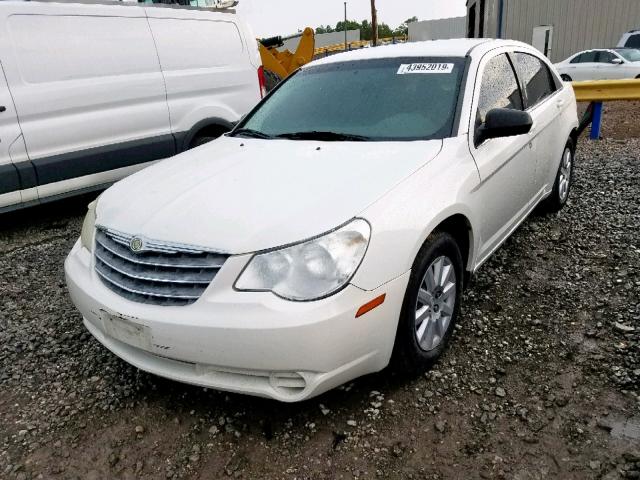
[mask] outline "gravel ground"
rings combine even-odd
[[[78,235],[88,197],[74,199],[1,217],[0,231],[0,479],[251,478],[423,478],[596,479],[640,478],[640,146],[640,139],[581,142],[577,162],[577,178],[568,207],[556,216],[535,216],[528,220],[481,270],[465,295],[463,311],[451,348],[431,371],[414,378],[387,371],[363,378],[310,401],[294,405],[212,391],[171,382],[141,372],[112,356],[86,333],[65,289],[62,262]]]

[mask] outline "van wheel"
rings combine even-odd
[[[569,75],[563,74],[562,73],[561,78],[564,82],[571,82],[572,80],[572,79]]]
[[[190,148],[194,148],[203,145],[212,141],[216,139],[217,137],[202,135],[204,136],[198,136],[192,140],[191,145],[190,143]]]
[[[434,232],[427,240],[421,249],[413,265],[401,312],[391,362],[406,372],[417,373],[424,371],[443,353],[452,335],[457,318],[463,290],[464,273],[461,252],[454,238],[447,232]]]
[[[549,213],[555,213],[559,211],[566,205],[574,178],[574,163],[575,149],[572,140],[568,140],[564,150],[552,192],[543,205],[544,210]]]

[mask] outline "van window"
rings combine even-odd
[[[239,62],[239,56],[243,51],[243,44],[237,27],[233,22],[188,19],[184,20],[151,18],[150,23],[158,49],[161,66],[164,71],[219,67]]]
[[[636,35],[631,35],[627,40],[625,44],[625,47],[630,48],[640,48],[640,34],[634,34]]]
[[[27,83],[40,83],[91,78],[117,75],[158,72],[159,66],[152,37],[145,18],[77,16],[11,15],[8,22],[11,39],[22,79]]]

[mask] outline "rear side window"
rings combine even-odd
[[[495,108],[504,108],[522,110],[523,106],[522,97],[513,68],[506,54],[500,54],[489,61],[486,66],[483,73],[481,83],[477,115],[477,119],[479,123],[484,123],[487,112]]]
[[[8,22],[11,40],[23,81],[33,84],[110,76],[159,72],[157,56],[150,31],[145,18],[74,16],[12,15]]]
[[[513,54],[518,72],[526,92],[527,103],[527,107],[534,106],[556,91],[556,84],[550,70],[544,62],[538,58],[532,55],[524,53],[515,53]]]
[[[243,46],[240,34],[236,25],[231,22],[206,20],[149,18],[150,23],[157,46],[161,64],[163,71],[222,67],[239,62],[243,50]]]
[[[570,62],[572,63],[587,63],[596,62],[597,52],[595,51],[589,51],[583,53],[576,57]]]
[[[625,44],[625,47],[632,48],[640,48],[640,34],[634,34],[636,35],[631,35],[627,40]]]

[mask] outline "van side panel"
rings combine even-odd
[[[21,190],[28,187],[28,185],[23,185],[18,169],[15,164],[16,160],[11,154],[11,145],[22,137],[17,118],[16,112],[9,88],[6,82],[2,63],[0,63],[0,105],[3,110],[0,114],[0,212],[6,207],[22,202],[21,194]]]
[[[10,82],[30,158],[36,168],[40,195],[55,195],[69,189],[64,180],[116,169],[166,157],[175,153],[175,143],[171,134],[164,84],[154,43],[143,8],[108,6],[68,5],[63,9],[41,4],[32,12],[27,12],[30,6],[13,8],[26,11],[14,13],[7,18],[8,35],[14,54]],[[62,181],[59,187],[50,185]]]
[[[235,22],[235,16],[219,15],[209,12],[197,12],[174,9],[147,8],[149,23],[155,39],[166,86],[172,130],[178,138],[206,119],[212,119],[212,123],[220,123],[216,119],[232,124],[236,122],[258,102],[260,98],[257,70],[251,62],[254,48],[246,44],[241,32]]]

